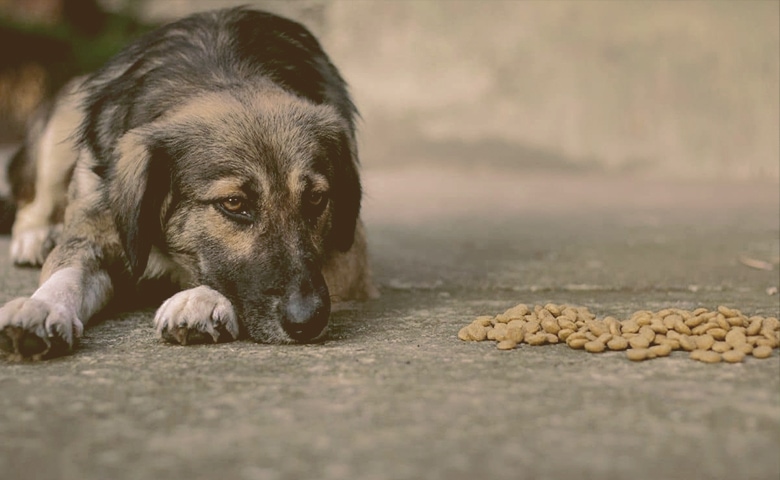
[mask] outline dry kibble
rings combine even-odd
[[[541,323],[541,327],[546,333],[555,334],[559,332],[561,328],[558,323],[556,319],[551,317],[549,318],[545,318]]]
[[[619,351],[626,350],[629,344],[627,340],[623,337],[619,336],[613,336],[607,343],[607,347],[611,350],[615,351]]]
[[[649,326],[652,331],[658,334],[666,334],[668,329],[660,318],[653,318]]]
[[[515,326],[510,324],[507,328],[506,336],[506,340],[513,341],[516,343],[521,343],[524,339],[524,334],[523,330],[521,326]]]
[[[645,336],[638,336],[630,338],[628,341],[632,349],[644,349],[648,348],[650,344],[650,339],[649,341]]]
[[[757,335],[762,329],[763,319],[759,317],[759,318],[752,320],[746,330],[746,335],[751,336]]]
[[[703,335],[711,329],[718,328],[717,324],[706,322],[708,323],[703,323],[697,326],[692,329],[692,334],[697,335]]]
[[[679,320],[674,323],[673,330],[680,334],[686,335],[690,335],[692,333],[690,328],[680,317],[680,320]]]
[[[585,307],[549,303],[543,306],[520,304],[494,316],[477,316],[470,324],[459,329],[457,335],[462,341],[476,341],[493,340],[499,350],[512,350],[524,342],[530,345],[543,345],[564,342],[572,349],[582,349],[594,353],[625,350],[627,359],[638,361],[667,356],[677,349],[688,351],[691,359],[709,363],[725,362],[738,363],[751,354],[756,358],[769,358],[780,342],[780,322],[776,317],[746,316],[736,309],[721,305],[711,311],[703,307],[690,311],[677,308],[666,308],[655,312],[640,309],[624,321],[610,315],[599,319]]]
[[[621,334],[621,325],[618,319],[612,316],[608,316],[603,319],[604,323],[607,327],[609,333],[614,336]]]
[[[718,341],[719,342],[715,342],[711,348],[712,351],[719,353],[723,353],[727,351],[731,350],[731,346],[727,343]]]
[[[776,348],[777,346],[777,341],[774,339],[772,339],[764,337],[761,337],[756,340],[755,345],[758,347],[765,346],[771,348]]]
[[[650,343],[654,340],[656,333],[656,332],[652,330],[649,326],[642,326],[639,331],[639,335],[645,337]]]
[[[569,329],[573,331],[577,329],[577,327],[574,320],[567,316],[562,316],[557,318],[557,322],[561,329]]]
[[[521,320],[517,319],[515,319],[506,324],[508,328],[518,328],[522,329],[525,322]]]
[[[712,347],[716,340],[711,336],[707,334],[708,335],[702,335],[697,337],[696,341],[698,349],[704,350],[708,350]]]
[[[553,315],[557,317],[557,316],[561,315],[561,308],[555,304],[549,303],[548,304],[544,306],[544,309],[551,313]]]
[[[509,350],[513,349],[517,346],[517,342],[514,341],[509,339],[507,339],[497,343],[496,347],[500,350]]]
[[[649,351],[659,357],[664,357],[670,355],[672,351],[671,345],[667,343],[656,345],[649,347]]]
[[[531,311],[526,304],[519,304],[505,311],[504,314],[507,317],[511,319],[522,319],[526,315],[528,315]]]
[[[609,330],[603,322],[595,320],[586,320],[586,324],[591,333],[597,337],[605,333],[609,333]]]
[[[460,340],[467,341],[471,341],[472,339],[469,333],[469,328],[470,327],[466,326],[460,329],[458,333],[458,337]]]
[[[707,333],[715,339],[720,341],[724,340],[727,333],[727,330],[722,328],[713,328],[707,331]]]
[[[752,354],[756,358],[763,359],[771,356],[772,352],[772,348],[768,346],[758,346],[753,349]]]
[[[741,315],[741,314],[738,310],[729,308],[729,307],[723,305],[719,305],[717,309],[719,313],[720,313],[725,317],[737,317]]]
[[[634,348],[626,351],[626,355],[629,360],[636,361],[642,361],[648,359],[654,358],[654,354],[650,350],[646,348]]]
[[[584,344],[584,349],[591,353],[601,353],[606,349],[606,345],[600,341],[596,340],[595,341],[591,341]]]
[[[678,340],[682,349],[688,351],[692,351],[696,349],[697,345],[696,340],[691,337],[687,335],[681,335]]]
[[[706,363],[719,363],[722,359],[721,354],[711,351],[703,351],[695,358],[691,354],[691,357],[697,360]]]
[[[706,318],[695,313],[697,311],[694,311],[694,316],[684,321],[685,325],[689,327],[690,328],[694,328],[700,325],[706,321]]]
[[[636,322],[631,320],[626,320],[628,321],[623,322],[621,330],[622,330],[622,333],[636,333],[639,331],[640,327]]]
[[[742,362],[746,354],[739,350],[728,350],[730,351],[723,352],[722,355],[723,360],[729,363],[737,363]]]
[[[668,339],[656,344],[660,344],[667,345],[674,351],[681,349],[679,341],[676,339]]]
[[[472,323],[468,328],[468,333],[472,340],[477,341],[482,341],[487,339],[487,328],[477,323]]]
[[[575,333],[573,329],[563,328],[565,329],[561,329],[558,333],[558,338],[563,341],[567,341],[567,340],[571,334]]]
[[[744,332],[739,330],[733,329],[726,333],[725,341],[733,348],[744,343],[748,343]]]
[[[540,332],[525,336],[525,340],[529,345],[536,346],[543,345],[547,342],[547,338],[546,334]]]
[[[540,323],[537,321],[529,321],[523,326],[524,332],[526,336],[534,334],[540,331]]]
[[[604,333],[595,340],[605,344],[612,338],[612,335],[609,333]]]

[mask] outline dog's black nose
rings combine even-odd
[[[327,325],[330,312],[330,302],[329,295],[323,281],[321,288],[315,288],[308,282],[293,290],[288,296],[282,321],[282,326],[286,333],[293,339],[300,342],[305,342],[314,339],[320,335]]]

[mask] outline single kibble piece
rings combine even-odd
[[[725,329],[721,328],[712,328],[706,332],[716,340],[721,341],[725,339],[727,332]]]
[[[600,341],[596,340],[594,341],[590,341],[584,344],[584,349],[591,353],[601,353],[606,349],[606,345]]]
[[[672,348],[670,344],[666,343],[663,344],[655,345],[649,348],[650,352],[654,354],[659,357],[669,356],[672,352]]]
[[[624,337],[618,336],[614,336],[607,342],[607,346],[610,350],[615,351],[620,351],[625,350],[629,347],[629,342]]]
[[[563,341],[566,341],[569,337],[571,335],[574,333],[574,329],[563,328],[565,329],[561,329],[558,333],[558,338]]]
[[[626,356],[629,360],[636,361],[642,361],[648,359],[654,358],[654,354],[650,350],[646,348],[635,348],[633,349],[626,350]]]
[[[692,351],[697,349],[697,345],[696,340],[691,337],[687,335],[681,335],[678,340],[682,349],[688,351]]]
[[[513,341],[516,343],[521,343],[524,339],[524,332],[522,327],[513,325],[510,324],[507,328],[506,335],[505,333],[506,340]]]
[[[730,351],[723,352],[722,355],[723,360],[729,363],[737,363],[742,362],[745,356],[745,353],[739,350],[728,350]]]
[[[526,304],[519,304],[513,307],[512,307],[504,312],[504,316],[505,316],[511,319],[520,319],[529,314],[531,311]]]
[[[696,359],[702,362],[707,363],[716,363],[721,362],[722,359],[721,354],[713,351],[703,351]]]
[[[712,336],[708,335],[700,335],[696,340],[697,345],[698,349],[703,350],[708,350],[712,347],[715,342],[715,340]]]
[[[471,341],[472,339],[469,333],[469,328],[470,327],[466,326],[462,328],[461,328],[458,333],[458,337],[460,340],[467,341]]]
[[[772,352],[772,348],[768,346],[758,346],[753,349],[752,354],[755,358],[763,359],[771,356]]]
[[[513,349],[517,346],[517,342],[507,339],[497,343],[496,345],[498,350],[509,350]]]
[[[473,323],[468,327],[469,331],[470,338],[476,341],[483,341],[487,339],[487,330],[483,325]]]
[[[589,339],[580,337],[578,338],[572,338],[573,336],[572,334],[567,340],[567,344],[570,348],[575,349],[583,349],[585,345],[585,344],[589,343]]]
[[[525,342],[533,346],[538,346],[543,345],[547,342],[547,338],[546,334],[542,333],[536,333],[525,336]]]
[[[731,346],[727,343],[724,340],[723,342],[719,341],[714,343],[711,349],[713,351],[719,353],[723,353],[727,351],[731,350]]]
[[[629,339],[628,342],[632,349],[643,349],[648,348],[650,344],[650,340],[643,336],[637,336]]]

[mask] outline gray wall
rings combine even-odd
[[[780,174],[780,2],[767,0],[751,1],[496,1],[280,1],[177,0],[145,2],[143,12],[151,18],[170,18],[204,8],[249,3],[302,20],[316,32],[349,82],[363,115],[362,134],[363,162],[368,165],[427,161],[545,166],[613,171],[636,170],[665,176],[767,179],[777,181]]]

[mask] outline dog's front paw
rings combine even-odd
[[[162,338],[172,343],[178,343],[183,345],[234,340],[239,337],[239,325],[232,305],[228,299],[218,292],[206,286],[201,286],[179,292],[164,302],[162,306],[157,310],[154,321],[156,330]]]
[[[9,359],[14,360],[30,359],[37,360],[62,354],[72,350],[83,331],[83,324],[75,313],[64,307],[54,305],[32,298],[17,298],[4,305],[0,310],[0,348],[9,354]]]
[[[13,261],[16,265],[35,266],[41,266],[55,245],[61,229],[59,226],[47,225],[24,229],[15,228],[12,236],[10,254]]]

